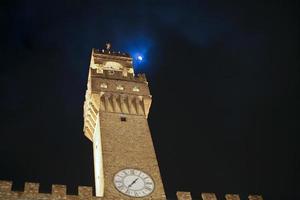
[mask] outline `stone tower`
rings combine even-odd
[[[139,74],[135,77],[133,66],[133,61],[129,54],[111,51],[109,43],[106,49],[101,50],[93,49],[90,63],[87,88],[84,106],[84,135],[93,142],[94,166],[96,196],[106,199],[157,199],[161,200],[165,199],[165,195],[158,165],[147,120],[147,118],[151,103],[151,97],[147,81],[144,74]]]

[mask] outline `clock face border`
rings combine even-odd
[[[156,183],[155,182],[152,176],[151,176],[143,170],[138,168],[124,168],[122,169],[121,169],[114,173],[114,176],[112,178],[112,182],[114,186],[114,187],[119,193],[128,197],[139,199],[145,198],[146,197],[150,195],[154,192]],[[149,177],[150,177],[153,183],[153,187],[152,191],[148,194],[144,196],[139,197],[135,196],[132,196],[123,192],[118,189],[114,181],[116,176],[119,172],[123,171],[125,170],[137,170],[144,173],[145,174]]]

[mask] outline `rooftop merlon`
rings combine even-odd
[[[93,54],[99,55],[110,56],[115,56],[120,57],[124,59],[132,59],[130,55],[127,53],[122,52],[118,51],[113,51],[105,49],[97,49],[93,48]]]

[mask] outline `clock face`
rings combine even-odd
[[[120,63],[111,61],[109,61],[105,63],[104,68],[104,69],[111,70],[121,70],[123,67]]]
[[[119,171],[114,177],[114,184],[117,189],[117,190],[126,195],[133,197],[143,197],[148,195],[153,192],[154,188],[154,182],[151,177],[144,172],[141,171],[136,169],[126,169]]]

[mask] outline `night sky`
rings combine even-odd
[[[149,121],[166,193],[169,199],[174,199],[177,190],[191,191],[195,198],[200,198],[200,192],[215,192],[220,199],[226,193],[239,193],[244,200],[249,193],[258,193],[270,200],[300,200],[300,127],[299,18],[299,2],[275,1],[268,3],[261,1],[224,1],[220,0],[204,1],[86,1],[75,0],[63,1],[10,1],[0,0],[0,7],[0,67],[0,112],[1,116],[0,137],[0,179],[14,181],[14,190],[22,190],[24,181],[41,182],[41,192],[49,192],[52,184],[67,184],[69,194],[77,193],[77,185],[93,185],[93,168],[92,143],[83,135],[83,104],[92,47],[102,49],[107,41],[111,41],[113,50],[131,53],[134,58],[138,55],[143,55],[143,62],[135,60],[136,72],[146,72],[153,98]]]

